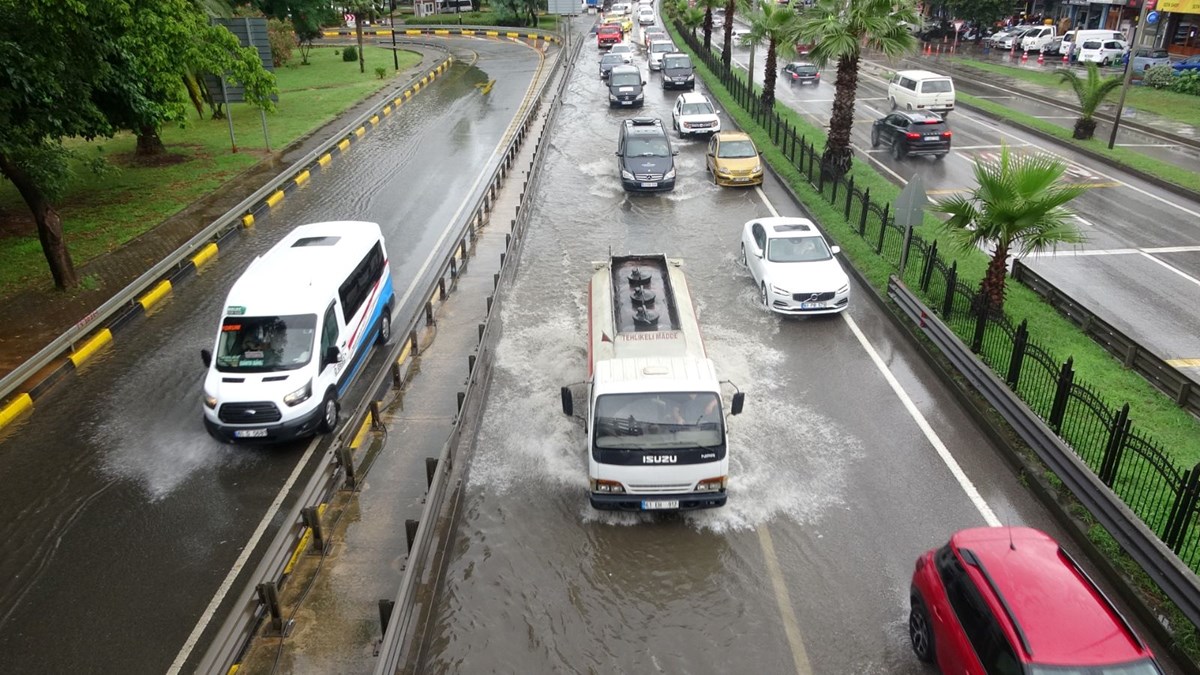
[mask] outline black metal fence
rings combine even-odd
[[[772,107],[764,106],[759,92],[741,75],[725,67],[718,53],[704,50],[701,42],[678,22],[676,28],[691,49],[771,140],[777,149],[828,202],[840,210],[853,229],[883,258],[895,266],[906,286],[917,289],[927,304],[1059,435],[1091,470],[1143,520],[1194,572],[1200,569],[1200,463],[1189,470],[1178,468],[1158,443],[1133,428],[1128,404],[1115,408],[1089,384],[1076,380],[1072,358],[1062,363],[1030,337],[1026,321],[1015,324],[1009,317],[978,301],[978,290],[959,278],[956,261],[946,262],[938,253],[938,244],[913,233],[906,243],[906,232],[890,216],[889,205],[872,201],[869,191],[856,187],[853,178],[823,172],[817,149]]]

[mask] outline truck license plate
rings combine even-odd
[[[244,430],[237,430],[234,432],[234,436],[240,438],[259,438],[268,436],[268,429],[246,429]]]
[[[642,500],[642,510],[654,510],[675,509],[679,508],[679,500]]]

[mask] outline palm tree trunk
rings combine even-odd
[[[33,178],[19,165],[0,152],[0,172],[12,182],[33,214],[44,255],[47,261],[56,287],[60,289],[74,288],[79,282],[69,251],[66,246],[61,217],[49,202],[45,194],[38,186]]]
[[[711,51],[712,18],[712,9],[706,7],[703,25],[704,35],[704,42],[703,44],[705,52]]]
[[[736,4],[736,0],[728,0],[727,3],[723,28],[724,36],[722,56],[722,60],[726,69],[731,68],[732,31]]]
[[[1090,117],[1078,117],[1075,123],[1073,131],[1073,138],[1081,140],[1088,140],[1093,138],[1096,126],[1095,120]]]
[[[855,93],[857,85],[859,54],[842,57],[838,62],[834,97],[830,122],[830,130],[825,151],[822,160],[823,169],[840,176],[850,169],[852,154],[850,146],[851,131],[854,118]]]
[[[990,260],[984,277],[981,283],[981,296],[987,300],[991,309],[998,310],[1003,307],[1005,296],[1005,288],[1007,272],[1007,261],[1009,250],[1008,244],[998,243],[991,260]]]
[[[769,110],[773,107],[775,93],[775,88],[777,75],[776,44],[775,40],[770,40],[768,44],[768,50],[764,67],[764,84],[762,96],[763,107]]]

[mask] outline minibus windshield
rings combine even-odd
[[[312,357],[317,319],[315,314],[262,317],[238,316],[227,316],[223,321],[215,361],[217,370],[221,372],[265,372],[297,369],[306,365]]]

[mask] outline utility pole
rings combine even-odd
[[[389,20],[391,36],[394,65],[394,70],[398,71],[398,54],[396,48],[396,30],[394,22],[394,12],[396,5],[396,0],[389,0]]]
[[[1114,118],[1108,146],[1111,151],[1114,147],[1123,111],[1127,93],[1131,83],[1133,71],[1132,67],[1133,59],[1136,48],[1136,41],[1139,29],[1145,24],[1146,17],[1151,5],[1155,5],[1157,0],[1143,0],[1138,21],[1133,27],[1133,32],[1131,36],[1129,54],[1125,64],[1124,80],[1116,112]]]

